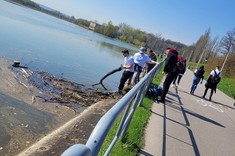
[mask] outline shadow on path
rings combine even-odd
[[[191,140],[195,155],[198,156],[200,156],[200,154],[195,138],[192,131],[189,127],[190,127],[190,124],[186,113],[189,113],[185,111],[184,107],[181,106],[183,105],[180,97],[179,97],[177,88],[175,88],[177,97],[179,101],[181,111],[182,111],[183,116],[186,123],[188,132]]]

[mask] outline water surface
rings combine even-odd
[[[120,66],[123,62],[123,57],[120,51],[126,48],[135,51],[135,48],[121,42],[113,40],[73,24],[34,10],[9,3],[5,1],[0,1],[0,22],[1,20],[0,29],[0,55],[5,57],[11,61],[18,60],[23,64],[27,65],[33,70],[45,71],[53,74],[57,76],[61,76],[69,80],[84,84],[90,85],[96,83],[108,72]],[[119,72],[105,79],[104,83],[107,88],[111,90],[116,90],[119,83],[121,72]]]

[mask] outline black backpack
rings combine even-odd
[[[157,85],[151,84],[148,89],[147,91],[147,95],[154,97],[161,96],[161,95],[163,91],[162,87],[161,87]]]
[[[214,69],[214,75],[211,79],[211,83],[216,84],[219,82],[219,77],[220,73],[219,71],[218,75]]]
[[[176,66],[179,71],[183,71],[185,67],[186,66],[182,57],[178,55],[177,57],[177,61]]]
[[[196,76],[200,78],[202,78],[204,73],[204,69],[203,71],[200,67],[196,72],[195,75]]]

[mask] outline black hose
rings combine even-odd
[[[111,71],[101,78],[100,82],[92,85],[93,86],[101,84],[104,89],[107,90],[107,88],[102,84],[104,83],[102,83],[104,79],[113,74],[117,72],[122,70],[122,66],[118,68]]]

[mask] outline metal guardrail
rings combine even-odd
[[[147,91],[147,90],[153,79],[159,72],[162,66],[163,62],[161,62],[156,66],[146,75],[126,94],[107,112],[102,117],[98,122],[87,141],[86,145],[80,144],[76,144],[70,147],[63,152],[61,156],[95,156],[99,154],[100,149],[103,144],[105,139],[113,124],[116,120],[118,117],[122,115],[122,119],[120,123],[117,131],[110,145],[106,151],[104,155],[106,156],[110,154],[111,151],[119,137],[123,137],[126,132],[128,128],[134,113],[136,109],[141,103]]]

